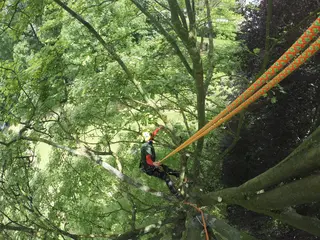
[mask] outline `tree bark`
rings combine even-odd
[[[275,189],[262,194],[257,195],[254,197],[248,200],[248,204],[249,204],[255,208],[266,209],[282,209],[291,206],[308,203],[316,202],[320,202],[320,175],[313,175],[276,188]]]
[[[316,236],[320,236],[320,220],[318,219],[300,215],[294,211],[291,211],[280,214],[279,216],[274,215],[273,217],[278,219],[299,229],[303,230],[312,234]]]

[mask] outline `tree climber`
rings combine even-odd
[[[153,176],[161,179],[165,181],[171,193],[175,195],[178,199],[182,199],[182,195],[178,192],[169,176],[170,175],[172,175],[178,178],[180,177],[180,173],[178,171],[170,169],[169,167],[156,161],[156,154],[153,145],[155,135],[156,136],[160,129],[164,128],[164,126],[162,126],[151,132],[153,133],[148,132],[144,132],[143,135],[145,142],[142,146],[141,149],[141,156],[140,167],[142,171],[151,176]]]

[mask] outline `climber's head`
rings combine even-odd
[[[144,131],[142,134],[143,137],[145,142],[151,141],[154,140],[153,134],[149,131]]]

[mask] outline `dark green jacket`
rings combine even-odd
[[[151,141],[144,143],[141,148],[141,155],[140,168],[143,168],[147,169],[151,167],[155,167],[151,164],[156,160],[156,154],[153,146],[152,141]]]

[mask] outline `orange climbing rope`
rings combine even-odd
[[[202,209],[196,206],[198,205],[194,204],[184,201],[183,203],[187,205],[189,205],[193,207],[199,212],[201,213],[202,221],[202,222],[204,229],[206,237],[206,240],[209,240],[209,235],[207,229],[207,227],[203,212],[204,211],[200,210]]]
[[[262,96],[272,88],[280,82],[297,68],[301,66],[307,59],[315,54],[320,48],[320,37],[305,51],[293,62],[287,67],[271,81],[263,87],[252,96],[231,112],[226,116],[222,118],[219,119],[216,123],[212,125],[200,134],[199,133],[196,137],[195,135],[194,141],[204,136],[214,129],[216,128],[250,105],[252,103]]]
[[[306,50],[287,67],[281,72],[280,71],[312,41],[317,36],[320,31],[320,17],[318,17],[308,29],[304,33],[282,56],[260,77],[243,93],[235,100],[207,124],[173,151],[160,161],[161,162],[178,152],[192,143],[205,135],[209,132],[228,120],[233,116],[241,111],[255,101],[290,74],[304,63],[318,51],[320,47],[320,37]],[[270,79],[273,79],[271,81],[258,91],[257,90]],[[274,77],[279,71],[280,73],[275,77]]]

